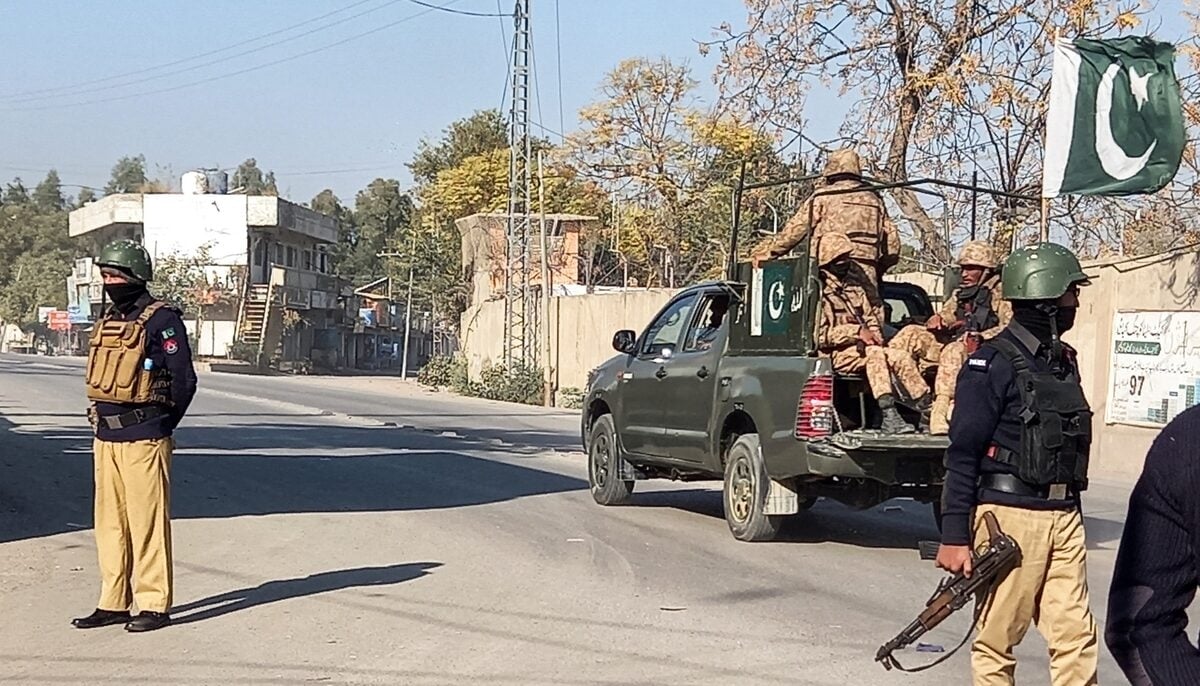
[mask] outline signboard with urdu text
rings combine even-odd
[[[1119,311],[1114,314],[1112,333],[1109,394],[1105,422],[1159,427],[1164,426],[1182,411],[1200,402],[1200,311]]]

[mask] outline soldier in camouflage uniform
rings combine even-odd
[[[1001,298],[999,262],[991,245],[982,241],[973,241],[963,247],[958,260],[961,271],[961,282],[939,312],[926,323],[926,329],[943,339],[953,338],[942,350],[938,363],[938,371],[935,380],[935,395],[930,422],[931,434],[946,434],[953,407],[956,379],[968,356],[974,352],[980,342],[992,339],[1007,326],[1012,317],[1012,308],[1009,302]]]
[[[930,318],[925,325],[909,325],[900,330],[889,342],[889,347],[910,355],[923,375],[937,367],[934,386],[935,398],[930,409],[930,431],[934,434],[946,434],[953,402],[955,381],[967,357],[982,340],[988,340],[1000,332],[1011,318],[1011,305],[999,297],[999,278],[994,251],[988,243],[974,240],[963,247],[958,260],[962,273],[960,285],[946,302],[941,311]]]
[[[884,346],[878,308],[872,307],[863,284],[871,281],[853,257],[854,247],[846,236],[839,233],[826,233],[818,243],[818,260],[821,267],[822,285],[822,315],[818,333],[818,346],[821,352],[830,355],[835,371],[848,374],[865,373],[869,386],[881,409],[883,420],[880,428],[887,433],[908,433],[915,429],[897,413],[891,378],[893,372],[905,392],[911,397],[927,402],[930,391],[911,357],[904,352]]]
[[[805,239],[811,229],[814,243],[830,232],[838,232],[848,237],[852,247],[851,257],[869,277],[862,287],[875,307],[883,306],[879,294],[879,282],[885,272],[898,262],[900,250],[899,232],[888,217],[883,201],[877,192],[866,187],[861,178],[862,158],[852,149],[843,149],[831,153],[823,174],[825,186],[823,190],[862,188],[861,192],[851,192],[832,195],[815,194],[808,199],[785,225],[781,232],[755,250],[750,258],[756,268],[764,261],[785,255]]]

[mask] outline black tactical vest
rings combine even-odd
[[[992,306],[992,298],[991,289],[980,283],[973,298],[958,301],[956,311],[956,319],[965,322],[966,331],[978,332],[985,331],[999,325],[999,318]]]
[[[1020,394],[1022,429],[1020,451],[998,450],[994,459],[1014,467],[1020,479],[1031,486],[1044,487],[1054,484],[1066,484],[1078,491],[1086,490],[1091,433],[1092,413],[1079,382],[1077,370],[1072,368],[1065,378],[1058,378],[1052,371],[1040,372],[1033,369],[1029,360],[1015,344],[1001,337],[986,342],[1012,363],[1016,372],[1015,382]]]

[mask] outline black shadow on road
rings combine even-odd
[[[422,562],[400,564],[378,567],[367,567],[319,573],[300,578],[268,581],[257,586],[234,590],[172,607],[173,623],[183,624],[210,619],[231,613],[271,603],[358,587],[381,586],[393,585],[423,577],[442,565],[435,562]]]
[[[498,503],[530,496],[586,489],[583,480],[517,464],[526,455],[467,438],[446,438],[426,432],[382,427],[353,427],[300,424],[257,425],[182,428],[177,434],[178,449],[172,467],[172,515],[174,519],[211,518],[291,513],[371,512],[443,509]],[[92,481],[91,434],[85,429],[67,428],[31,433],[13,432],[13,424],[0,417],[0,543],[89,528],[92,522]]]
[[[940,540],[930,505],[904,500],[891,500],[868,510],[855,510],[835,501],[823,499],[812,507],[786,519],[775,542],[785,543],[840,543],[866,548],[884,548],[916,551],[920,540]],[[718,489],[699,488],[641,493],[636,492],[629,507],[669,508],[690,512],[724,521],[722,498]],[[1123,528],[1120,523],[1085,516],[1088,549],[1100,549],[1104,544],[1120,539]]]

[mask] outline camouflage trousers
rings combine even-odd
[[[846,348],[834,351],[831,356],[835,371],[846,374],[865,373],[872,395],[876,398],[893,393],[891,375],[895,374],[898,383],[903,391],[911,398],[920,398],[929,392],[929,388],[918,370],[915,362],[910,355],[900,350],[879,346],[867,346],[861,354],[857,348]]]
[[[915,361],[919,370],[923,374],[939,365],[943,346],[939,343],[934,334],[923,326],[914,324],[903,328],[888,342],[888,347],[908,353]]]

